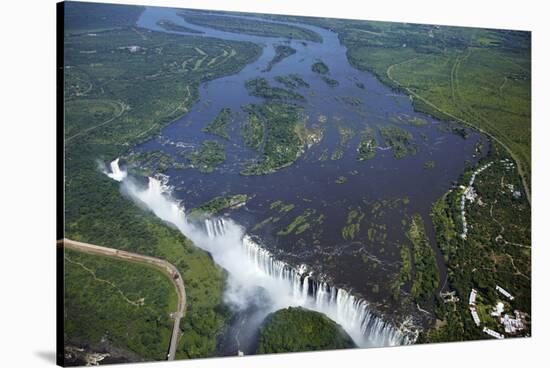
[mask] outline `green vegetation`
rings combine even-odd
[[[138,168],[130,168],[130,171],[139,175],[146,176],[150,176],[156,173],[162,173],[171,168],[175,168],[182,169],[186,166],[176,161],[174,157],[160,151],[155,150],[155,151],[140,152],[136,153],[133,152],[128,155],[123,156],[129,166],[135,165]]]
[[[275,47],[275,54],[273,58],[268,64],[264,71],[268,72],[272,69],[274,65],[280,62],[284,59],[296,53],[295,49],[289,46],[285,45],[278,45],[276,46]]]
[[[235,194],[237,195],[232,195],[216,197],[200,206],[193,208],[190,212],[189,210],[188,218],[200,218],[216,214],[224,210],[229,209],[235,209],[245,205],[250,198],[245,194]]]
[[[326,83],[331,87],[335,87],[339,85],[339,82],[336,80],[329,77],[323,75],[322,77],[321,75],[322,80]]]
[[[361,161],[371,159],[375,157],[378,144],[374,134],[374,130],[370,127],[365,127],[361,132],[360,136],[361,138],[358,149],[358,155],[357,159]]]
[[[72,130],[65,140],[65,178],[64,183],[65,205],[65,236],[72,239],[122,249],[165,259],[178,268],[185,282],[188,301],[187,316],[181,321],[185,333],[178,344],[177,359],[214,356],[218,337],[230,315],[224,306],[222,297],[225,281],[224,271],[217,267],[207,253],[195,247],[178,231],[171,228],[120,194],[119,185],[98,170],[97,160],[108,162],[125,154],[129,148],[154,136],[165,126],[185,113],[198,97],[197,87],[202,82],[237,72],[260,55],[261,48],[253,43],[224,41],[215,39],[151,32],[130,28],[143,8],[114,5],[70,2],[65,5],[66,18],[65,57],[64,75],[65,79],[65,127]],[[93,36],[78,33],[83,29],[95,29],[100,26],[104,30]],[[132,316],[121,315],[118,322],[132,324]],[[70,295],[78,295],[68,292],[65,303],[79,305]],[[64,318],[67,325],[80,323],[68,315]],[[122,22],[120,16],[126,17],[132,14],[132,18]],[[93,111],[99,111],[103,116],[95,116]],[[151,352],[157,342],[151,341]]]
[[[286,76],[276,76],[274,79],[279,83],[283,84],[288,88],[293,89],[302,87],[309,88],[310,86],[306,81],[302,79],[299,75],[295,74],[290,74]]]
[[[367,231],[368,238],[369,242],[374,242],[382,244],[384,244],[387,238],[387,226],[384,222],[383,224],[370,223],[370,225]]]
[[[318,161],[322,162],[327,161],[329,157],[327,148],[324,148],[318,158]],[[339,156],[342,157],[343,157],[343,152],[340,148],[339,153],[335,154],[335,152],[332,153],[331,157],[335,157],[336,160]],[[337,148],[335,151],[338,150]]]
[[[343,184],[347,182],[347,178],[344,176],[339,176],[335,181],[336,184]]]
[[[294,209],[295,205],[291,203],[289,204],[285,204],[287,205],[281,204],[279,211],[282,213],[287,213]]]
[[[356,97],[352,96],[336,96],[335,99],[350,106],[354,106],[354,107],[362,105],[362,100]]]
[[[352,340],[340,326],[321,313],[311,311],[301,308],[295,308],[292,307],[280,310],[269,315],[261,326],[257,353],[261,354],[321,350],[351,348],[356,346]]]
[[[246,87],[250,95],[263,98],[270,100],[295,100],[302,101],[306,99],[303,96],[293,91],[277,87],[272,87],[269,83],[266,78],[257,78],[246,81]]]
[[[490,161],[494,164],[476,176],[474,185],[478,198],[472,203],[466,202],[466,216],[468,224],[468,232],[466,240],[460,237],[462,230],[460,201],[462,192],[456,189],[448,192],[432,205],[432,217],[438,244],[443,254],[448,270],[448,281],[451,288],[460,300],[456,305],[439,303],[436,309],[436,317],[446,323],[421,335],[420,342],[458,341],[487,338],[473,322],[468,309],[468,296],[472,288],[477,289],[483,297],[483,304],[493,306],[502,298],[495,290],[495,285],[499,285],[514,295],[510,310],[516,309],[527,313],[531,313],[531,229],[530,206],[526,198],[519,174],[508,153],[500,146],[494,145],[489,154],[477,167],[471,167],[459,181],[459,185],[467,185],[472,172]],[[516,190],[520,193],[519,197],[513,195]],[[530,327],[524,334],[530,335]]]
[[[349,210],[346,224],[343,228],[341,233],[344,240],[354,240],[358,234],[360,230],[360,225],[365,215],[360,208],[356,208],[358,209],[353,209]]]
[[[409,154],[413,155],[417,153],[418,145],[414,141],[412,134],[406,130],[402,128],[390,125],[379,125],[378,127],[381,135],[384,139],[387,146],[392,147],[394,158],[399,159],[406,157]]]
[[[418,302],[431,302],[434,297],[434,294],[439,283],[439,277],[437,265],[434,252],[425,234],[424,222],[419,214],[414,214],[411,219],[410,227],[406,234],[413,246],[414,272],[414,280],[411,289],[411,293],[414,299]]]
[[[254,108],[251,106],[243,106],[243,110],[248,113],[247,119],[243,125],[241,131],[245,145],[255,150],[260,150],[263,141],[264,131],[264,127],[262,122],[260,118],[254,112]]]
[[[190,33],[202,34],[204,32],[187,27],[177,24],[170,20],[162,19],[157,22],[157,25],[169,31],[181,32]]]
[[[313,64],[312,63],[311,70],[314,72],[320,74],[326,74],[330,71],[329,70],[328,66],[324,63],[320,61]]]
[[[338,132],[339,136],[338,145],[336,149],[332,152],[331,156],[331,160],[338,160],[342,158],[344,154],[344,150],[347,146],[349,141],[355,136],[355,130],[348,126],[342,124],[338,124]]]
[[[400,291],[401,291],[404,285],[412,280],[412,264],[413,262],[410,248],[406,245],[402,245],[400,248],[400,253],[401,263],[399,273],[394,281],[391,286],[394,300],[398,300]]]
[[[519,166],[518,170],[524,181],[526,192],[530,187],[531,155],[531,32],[520,31],[428,25],[420,24],[331,19],[325,18],[278,16],[280,20],[304,22],[336,31],[341,42],[346,46],[348,59],[356,68],[374,73],[382,82],[411,96],[415,109],[429,114],[439,119],[468,123],[490,134],[503,144]]]
[[[269,223],[275,223],[279,221],[281,219],[278,217],[273,217],[271,216],[256,224],[255,225],[252,229],[252,231],[256,231],[260,229]]]
[[[341,147],[337,147],[332,153],[330,158],[332,159],[330,160],[339,160],[343,158],[344,154],[343,148]]]
[[[299,128],[304,126],[302,118],[302,108],[294,105],[278,103],[269,103],[271,104],[254,105],[250,105],[247,110],[258,117],[262,121],[266,127],[266,134],[262,160],[245,168],[241,173],[243,175],[257,175],[268,174],[291,164],[303,153],[306,138],[300,133]]]
[[[229,136],[226,130],[228,124],[231,116],[231,108],[223,108],[218,114],[213,121],[208,124],[202,131],[219,136],[226,139],[229,139]]]
[[[228,16],[224,16],[187,11],[187,12],[177,14],[184,17],[187,22],[198,25],[221,30],[227,32],[240,33],[258,36],[269,37],[280,37],[292,39],[298,39],[317,42],[322,42],[322,38],[315,32],[299,27],[290,25],[270,23],[251,19],[237,18]]]
[[[206,173],[212,173],[217,166],[225,162],[226,157],[223,144],[216,141],[206,140],[202,144],[199,149],[186,156],[191,163],[191,167],[196,168],[200,171]]]
[[[354,129],[347,126],[342,125],[338,125],[338,144],[342,146],[345,146],[348,142],[348,141],[354,137],[355,137],[355,131]]]
[[[521,166],[521,173],[530,183],[531,151],[531,37],[529,32],[421,25],[374,22],[357,22],[357,24],[337,24],[336,29],[343,43],[347,46],[350,62],[360,69],[371,71],[386,84],[403,90],[413,97],[413,102],[416,109],[442,119],[464,121],[491,134],[506,146]]]
[[[281,235],[285,236],[290,234],[294,232],[297,236],[310,228],[310,224],[306,221],[311,215],[315,214],[315,210],[311,209],[306,209],[302,214],[294,218],[292,222],[283,229],[277,232],[277,235]],[[289,212],[282,208],[280,212]],[[294,206],[292,204],[292,209]]]
[[[451,124],[444,125],[446,124],[442,124],[438,126],[438,131],[454,134],[460,136],[465,139],[467,139],[469,135],[469,133],[467,129],[463,126],[461,126],[456,124],[450,125]]]
[[[166,275],[152,267],[130,262],[115,260],[106,257],[90,255],[65,248],[64,253],[64,282],[65,302],[64,306],[65,324],[64,329],[66,346],[83,339],[93,346],[105,339],[113,346],[132,352],[147,360],[161,360],[165,358],[174,322],[168,315],[177,310],[177,295],[173,285]]]
[[[391,117],[390,118],[393,122],[410,125],[415,126],[424,126],[428,124],[428,121],[424,119],[417,117],[413,117],[407,114],[402,113]]]
[[[430,161],[426,161],[423,166],[425,170],[426,169],[431,169],[435,167],[435,161],[431,160]]]

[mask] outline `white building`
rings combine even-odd
[[[492,313],[491,311],[491,316],[498,317],[500,317],[504,311],[504,305],[502,302],[498,302],[496,306],[494,307]]]
[[[496,290],[506,297],[510,300],[514,300],[514,297],[507,291],[498,285],[496,285]]]
[[[483,332],[497,339],[504,339],[504,336],[501,334],[493,330],[489,329],[485,327],[483,328]]]
[[[525,326],[522,320],[518,311],[516,309],[515,313],[515,317],[517,318],[513,318],[507,314],[500,318],[500,321],[504,327],[506,333],[513,334],[525,328]]]
[[[479,316],[476,311],[475,307],[470,307],[471,314],[475,324],[479,327],[481,323]]]
[[[471,305],[475,305],[475,303],[477,295],[477,290],[473,289],[472,289],[470,293],[469,300],[469,304]]]

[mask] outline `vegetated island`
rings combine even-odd
[[[231,108],[223,108],[218,114],[213,121],[203,128],[203,131],[211,134],[219,136],[226,139],[229,139],[229,135],[226,130],[226,129],[231,117]]]
[[[311,351],[333,349],[342,349],[355,347],[354,343],[348,334],[337,324],[323,314],[298,307],[290,307],[270,314],[265,320],[261,326],[257,353],[262,354],[288,352]]]
[[[157,22],[157,25],[169,31],[183,32],[188,33],[202,34],[204,32],[197,30],[177,24],[175,22],[168,20],[162,19]]]
[[[292,104],[284,103],[270,103],[259,105],[249,105],[245,107],[246,111],[250,114],[255,115],[254,121],[261,121],[265,127],[265,134],[263,148],[263,157],[257,162],[248,166],[240,172],[243,175],[257,175],[268,174],[291,164],[298,159],[304,151],[305,146],[314,144],[319,141],[322,134],[321,129],[310,128],[306,128],[303,116],[303,108]],[[249,142],[250,141],[257,146],[258,139],[256,133],[260,130],[255,128],[254,130],[247,133]]]
[[[305,99],[303,96],[293,91],[278,87],[274,87],[270,85],[266,78],[257,78],[246,81],[245,85],[250,95],[263,98],[270,100],[291,100],[304,101]]]
[[[227,32],[240,33],[258,36],[271,37],[280,37],[292,39],[297,39],[316,42],[322,42],[322,38],[316,33],[310,30],[291,25],[276,23],[268,23],[251,19],[229,17],[221,15],[205,14],[198,12],[193,12],[185,11],[177,14],[183,17],[189,23],[212,28]]]
[[[264,71],[268,72],[272,69],[274,65],[280,62],[284,59],[296,53],[296,49],[286,45],[279,45],[275,46],[275,54],[273,58],[268,64]]]

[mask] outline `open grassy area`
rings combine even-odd
[[[528,191],[530,185],[531,149],[531,33],[512,31],[374,22],[358,22],[358,25],[339,25],[338,32],[341,40],[348,48],[348,57],[353,65],[361,69],[371,71],[384,83],[403,90],[411,95],[416,109],[443,119],[468,123],[490,134],[508,149],[520,166],[521,173],[525,178]]]
[[[65,344],[69,345],[84,340],[93,346],[103,342],[134,353],[146,360],[164,360],[167,352],[174,321],[168,315],[177,310],[177,295],[173,285],[166,275],[150,266],[92,255],[76,251],[65,249],[65,267],[64,271],[65,291]]]
[[[126,250],[165,259],[179,268],[185,283],[188,295],[188,312],[182,323],[185,333],[178,345],[177,358],[204,357],[215,355],[217,338],[229,316],[221,298],[226,279],[224,272],[215,265],[207,253],[197,248],[180,233],[168,226],[121,195],[118,184],[104,175],[98,168],[98,160],[108,162],[124,154],[137,143],[145,141],[159,132],[162,127],[184,114],[197,99],[199,83],[236,72],[260,55],[260,47],[251,43],[222,41],[213,39],[151,32],[131,26],[140,14],[134,14],[137,8],[129,7],[132,18],[121,24],[118,17],[111,22],[118,6],[101,4],[67,3],[65,7],[70,28],[66,28],[64,65],[65,89],[65,121],[72,138],[65,141],[65,236],[72,239]],[[97,25],[109,30],[89,35],[78,30]],[[70,284],[65,303],[73,303],[71,295],[78,295],[76,290],[72,290]],[[120,314],[121,321],[129,323],[134,316]],[[68,315],[65,321],[67,325],[79,323]],[[123,113],[118,117],[119,105],[124,106]],[[158,342],[150,340],[152,352]],[[95,23],[94,19],[101,19],[101,23]]]

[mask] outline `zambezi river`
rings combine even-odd
[[[138,27],[151,31],[187,34],[165,30],[156,24],[161,20],[167,20],[204,33],[189,36],[253,42],[263,47],[261,56],[236,74],[209,81],[199,86],[199,100],[183,117],[163,129],[160,135],[132,149],[132,153],[162,151],[185,164],[184,153],[194,151],[204,140],[217,140],[225,146],[226,161],[212,173],[203,173],[195,169],[170,169],[163,175],[152,175],[145,186],[131,180],[131,175],[122,175],[117,161],[112,168],[125,189],[135,198],[145,204],[160,218],[176,226],[198,246],[210,252],[216,262],[227,270],[229,276],[225,300],[237,312],[220,346],[220,354],[253,353],[258,326],[268,313],[289,306],[303,306],[324,313],[342,326],[360,347],[388,346],[413,343],[418,331],[433,321],[433,313],[412,303],[405,293],[396,300],[390,287],[400,268],[400,248],[409,243],[405,234],[411,214],[421,214],[438,261],[441,289],[445,288],[446,270],[435,241],[429,213],[432,203],[447,191],[464,171],[467,164],[474,164],[485,155],[489,144],[485,136],[465,127],[468,134],[453,134],[452,123],[439,121],[414,111],[409,96],[399,93],[384,85],[372,75],[353,68],[346,57],[347,51],[334,31],[297,22],[288,23],[316,32],[322,38],[321,42],[255,36],[225,32],[188,23],[184,20],[187,10],[147,7],[137,23]],[[323,129],[322,140],[308,147],[293,164],[268,175],[244,176],[239,172],[253,161],[261,159],[261,154],[244,145],[240,129],[247,116],[242,105],[266,103],[263,99],[249,95],[244,82],[256,78],[266,78],[272,86],[283,87],[273,77],[297,73],[309,86],[294,90],[303,95],[306,126]],[[357,160],[361,131],[367,124],[374,128],[381,125],[395,125],[409,132],[418,146],[416,154],[397,159],[376,128],[375,133],[379,146],[373,159],[362,161]],[[188,221],[185,211],[205,203],[216,196],[246,194],[250,198],[244,206],[199,222]],[[224,108],[230,108],[232,112],[228,141],[204,132],[203,128]],[[314,213],[310,218],[323,219],[300,233],[281,233],[297,216]],[[342,234],[351,210],[357,210],[361,219],[358,231],[354,239],[345,239]],[[289,45],[297,52],[275,64],[269,72],[265,69],[273,58],[276,45]],[[329,77],[338,81],[338,85],[328,85],[311,67],[320,60],[329,67]],[[338,127],[344,125],[356,133],[342,147]],[[421,119],[427,124],[399,124],[397,118],[406,116],[408,120]],[[331,153],[340,148],[343,153],[332,158]],[[281,22],[245,16],[266,22]]]

